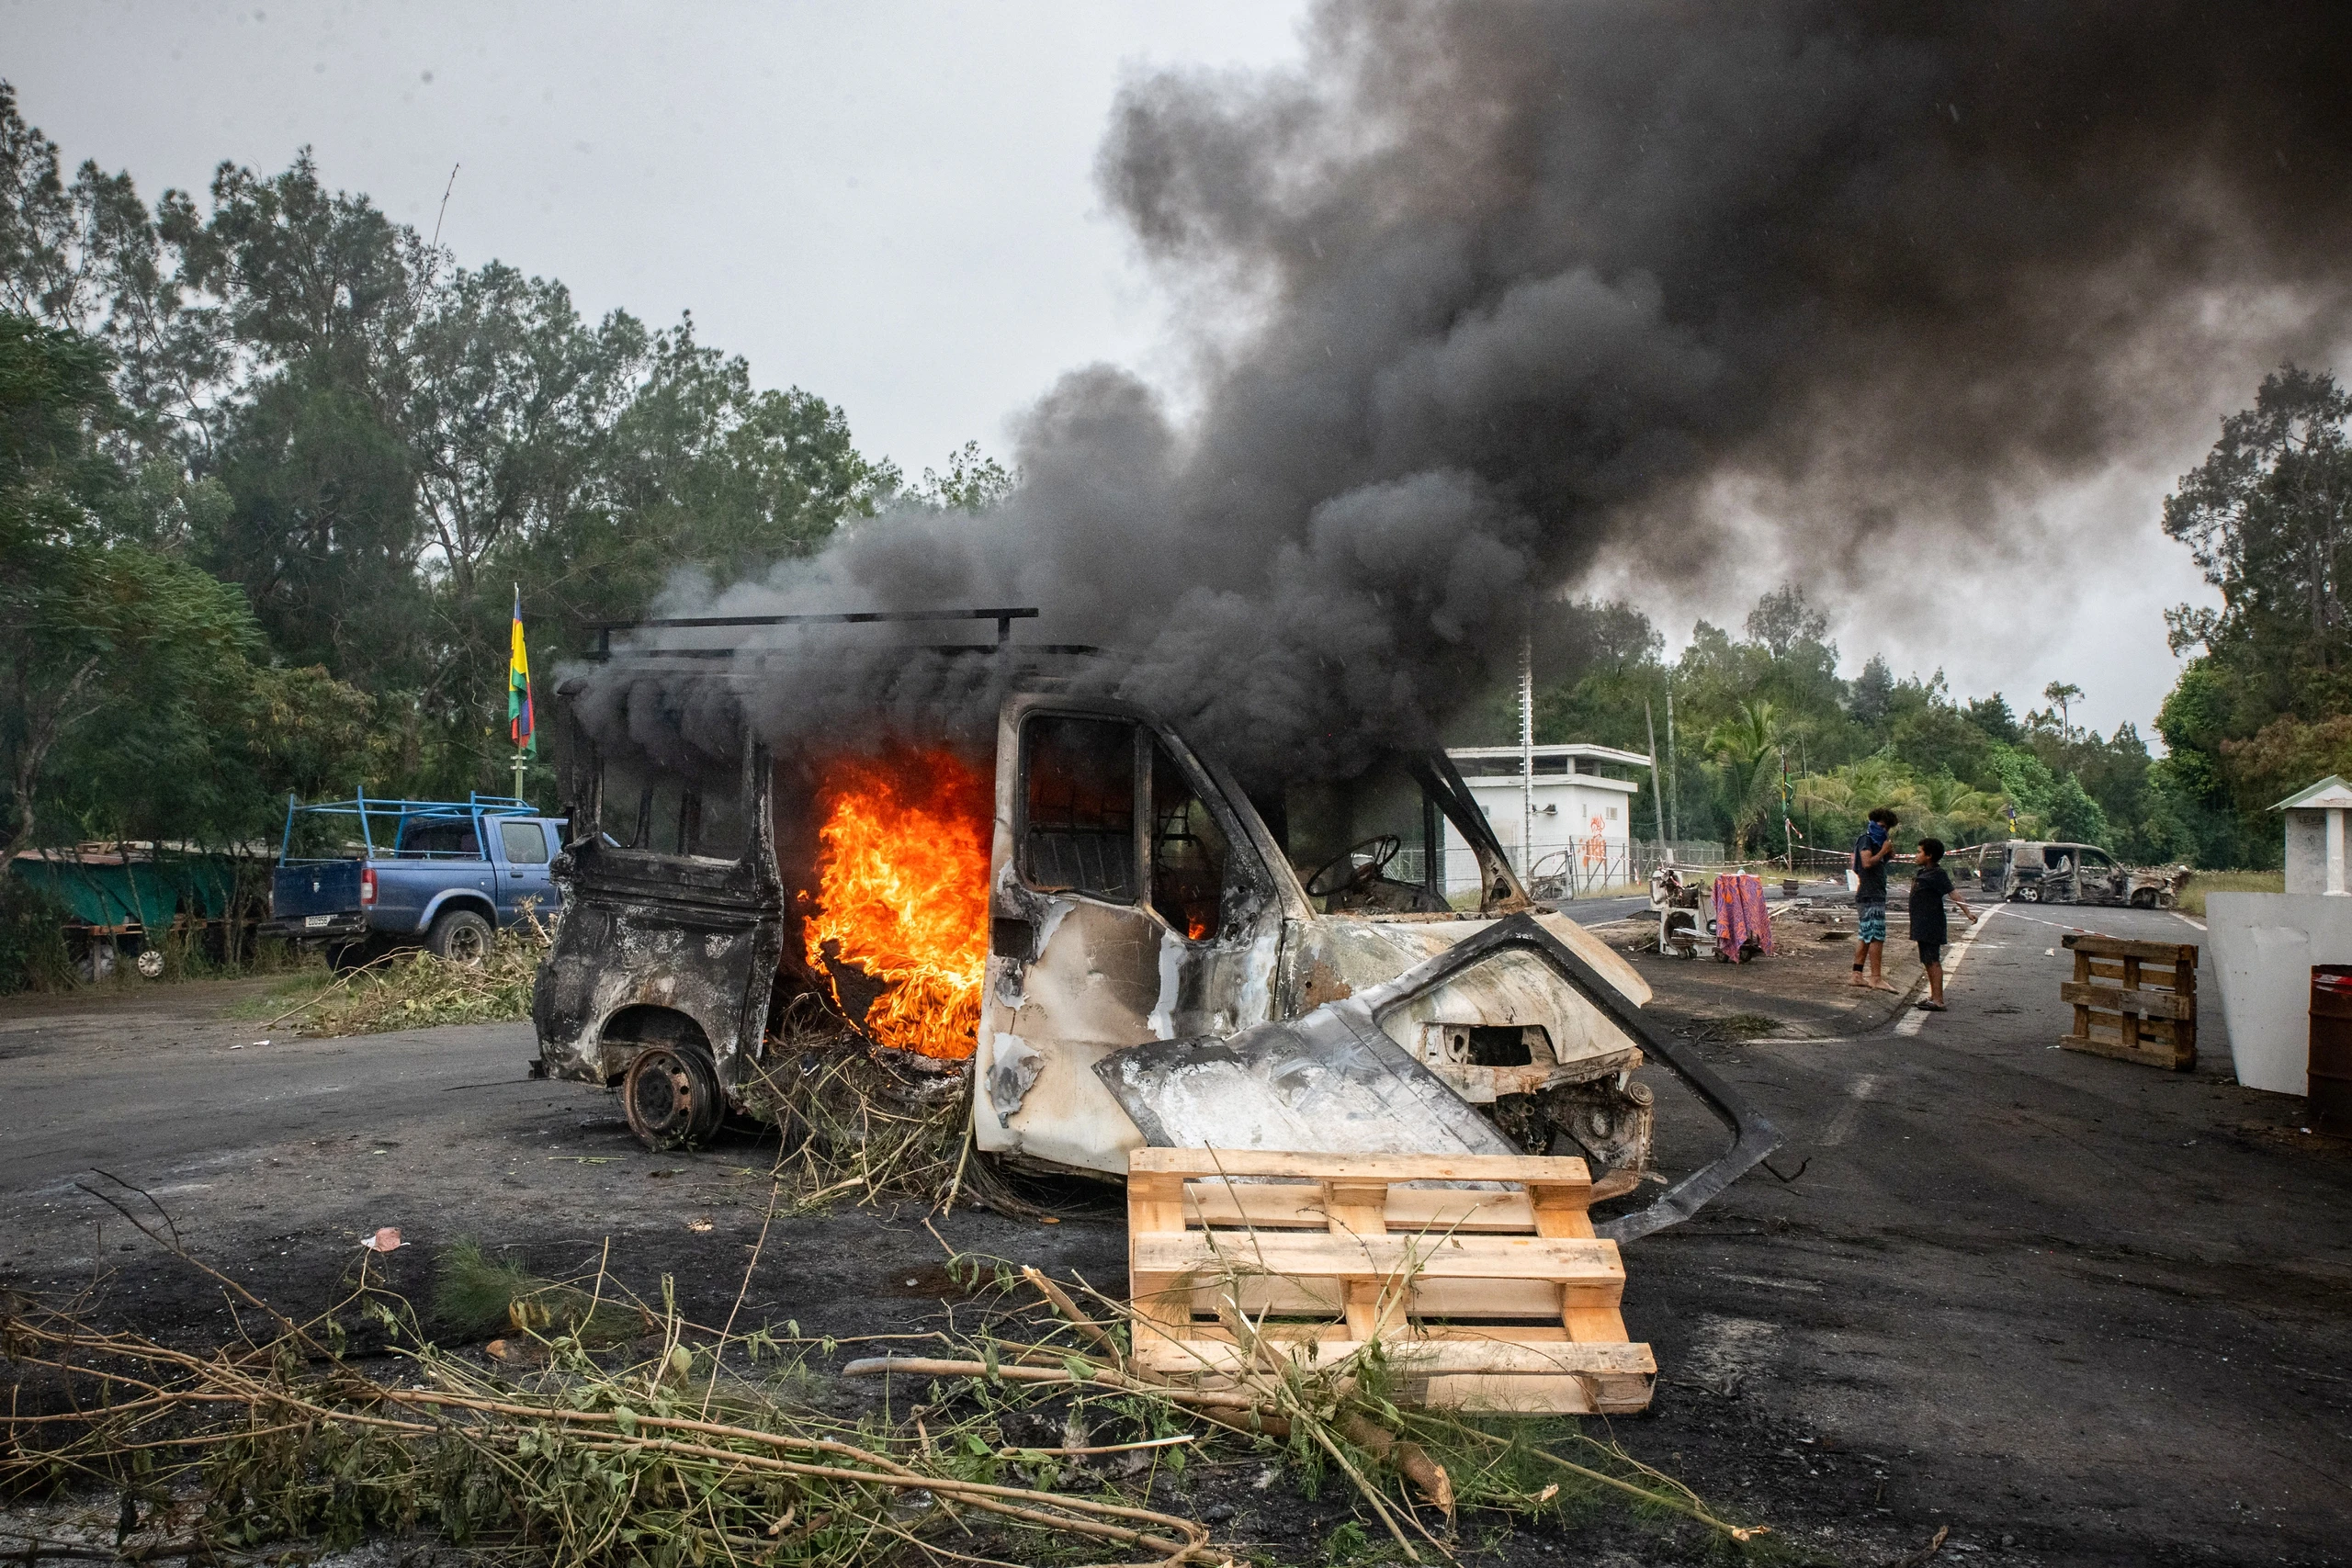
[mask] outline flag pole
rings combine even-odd
[[[513,795],[518,800],[523,798],[523,782],[526,764],[526,750],[524,742],[516,740],[513,761],[514,784]],[[515,617],[519,627],[519,580],[514,585],[514,602],[516,607]]]

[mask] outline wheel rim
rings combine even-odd
[[[461,923],[451,931],[448,942],[448,956],[454,962],[470,966],[479,964],[485,956],[488,944],[482,930],[469,923]]]
[[[627,1086],[627,1118],[641,1138],[650,1143],[673,1142],[685,1136],[694,1125],[695,1111],[693,1078],[674,1051],[656,1046],[641,1054],[630,1069]]]

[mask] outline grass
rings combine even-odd
[[[2284,871],[2199,871],[2194,874],[2180,896],[2177,907],[2181,912],[2201,919],[2206,914],[2205,897],[2210,892],[2256,892],[2282,893],[2284,889]]]

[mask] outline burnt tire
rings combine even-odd
[[[694,1043],[650,1044],[634,1057],[624,1076],[621,1093],[625,1116],[633,1133],[648,1148],[659,1151],[706,1142],[718,1131],[727,1111],[713,1062],[706,1050]]]
[[[446,911],[433,922],[425,944],[434,954],[449,962],[470,966],[480,965],[489,954],[493,935],[490,922],[476,911],[462,908]]]

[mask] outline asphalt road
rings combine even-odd
[[[1792,956],[1753,970],[1641,957],[1662,1022],[1681,1032],[1789,1134],[1778,1170],[1749,1176],[1690,1223],[1628,1247],[1628,1325],[1655,1346],[1663,1374],[1653,1415],[1615,1424],[1617,1438],[1726,1506],[1772,1524],[1801,1560],[1881,1563],[1951,1527],[1947,1561],[2069,1563],[2347,1562],[2352,1542],[2352,1149],[2298,1130],[2301,1102],[2235,1088],[2208,967],[2200,1070],[2180,1076],[2058,1050],[2065,925],[2178,940],[2200,934],[2172,914],[2003,907],[1956,957],[1950,1014],[1802,1005],[1790,992],[1844,974],[1838,952],[1813,971]],[[83,1188],[106,1188],[97,1168],[150,1190],[193,1247],[290,1307],[321,1304],[353,1261],[360,1232],[396,1224],[419,1246],[392,1256],[396,1280],[425,1290],[435,1248],[459,1234],[518,1248],[540,1272],[570,1273],[610,1246],[615,1272],[649,1293],[673,1275],[688,1311],[724,1312],[767,1209],[769,1148],[740,1141],[690,1156],[639,1151],[595,1092],[523,1078],[530,1035],[521,1024],[296,1043],[219,1017],[224,988],[174,986],[115,996],[0,1003],[0,1285],[88,1295],[115,1319],[197,1338],[226,1326],[218,1290],[156,1251]],[[749,1289],[746,1314],[845,1334],[904,1329],[941,1310],[940,1247],[912,1209],[779,1218]],[[1101,1203],[1055,1226],[961,1211],[938,1226],[954,1246],[1116,1283],[1125,1264],[1119,1212]],[[1662,1104],[1661,1162],[1671,1169],[1708,1157],[1712,1129],[1654,1068]],[[1811,1038],[1715,1039],[1726,993]],[[1228,1529],[1273,1540],[1300,1529],[1281,1496],[1249,1496]]]
[[[2203,967],[2200,1071],[2180,1076],[2058,1049],[2070,1018],[2056,994],[2072,964],[2058,940],[2076,926],[2158,941],[2199,940],[2202,932],[2172,913],[2000,906],[1955,958],[1948,1014],[1905,1013],[1890,1026],[1846,1039],[1751,1043],[1717,1057],[1790,1136],[1774,1166],[1797,1179],[1750,1178],[1691,1223],[1630,1247],[1628,1314],[1702,1406],[1765,1405],[1815,1440],[1736,1478],[1739,1495],[1792,1477],[1867,1476],[1855,1506],[1952,1523],[1955,1540],[2064,1562],[2343,1562],[2352,1540],[2352,1149],[2298,1131],[2301,1101],[2235,1088],[2211,965]]]

